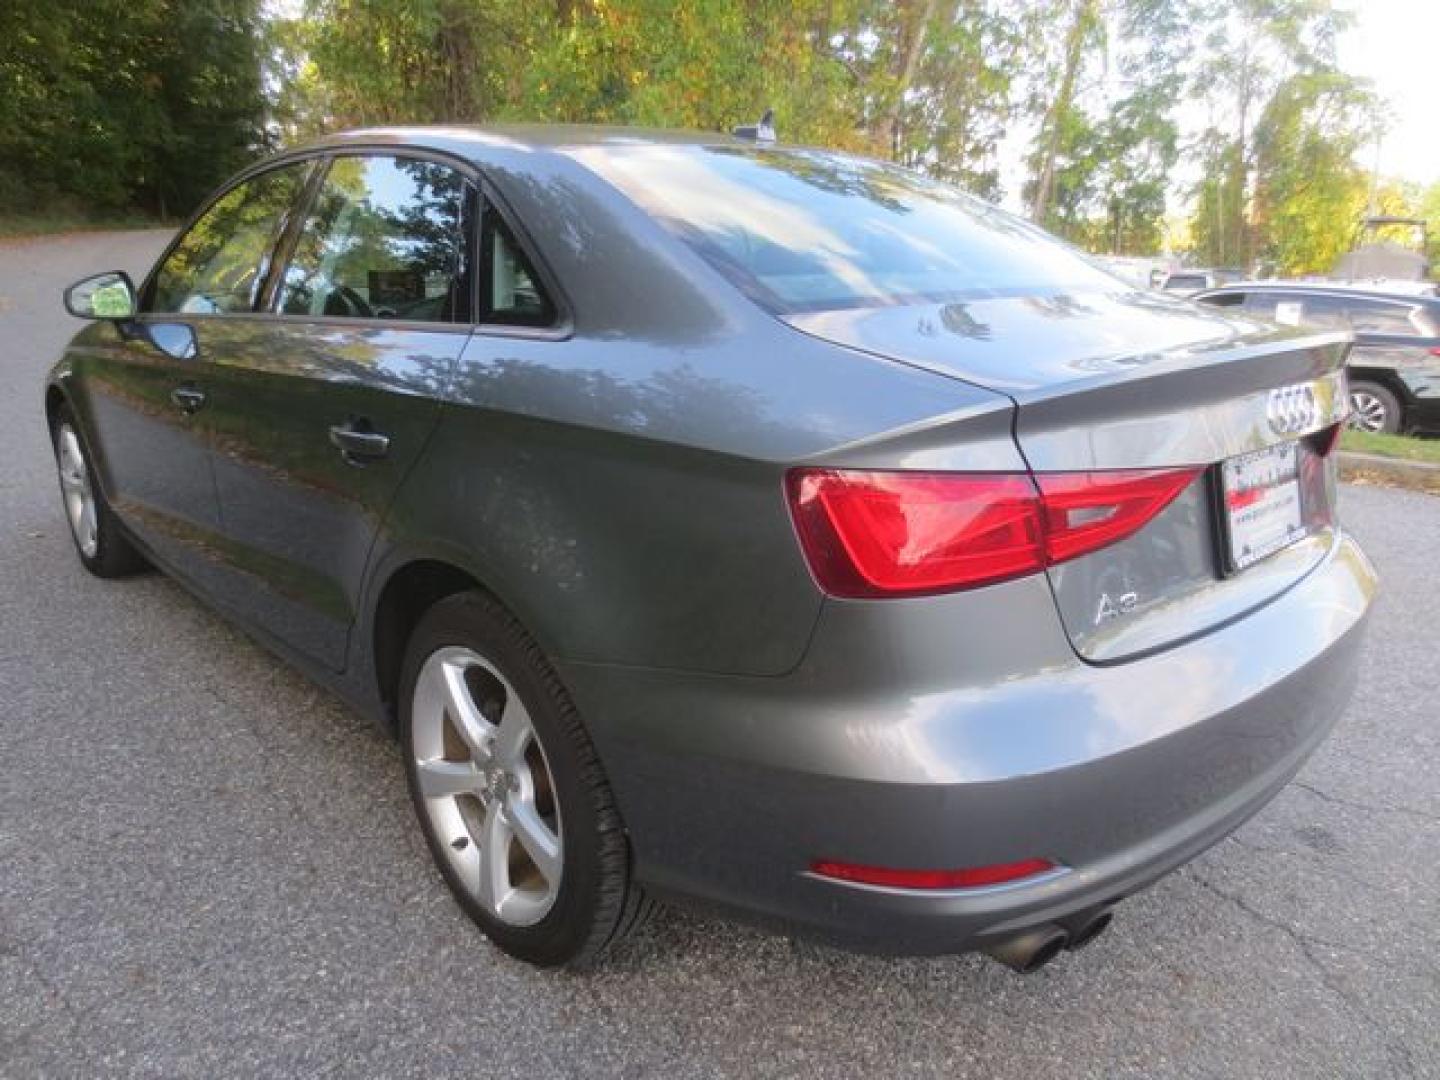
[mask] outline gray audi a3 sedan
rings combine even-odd
[[[688,898],[771,925],[894,953],[983,951],[1027,971],[1103,931],[1115,903],[1205,850],[1273,798],[1323,738],[1350,697],[1374,572],[1336,518],[1335,440],[1345,414],[1345,336],[1275,325],[1129,288],[1027,223],[907,170],[842,155],[725,137],[578,128],[484,130],[456,127],[354,131],[263,161],[224,186],[181,231],[138,289],[119,271],[87,278],[66,293],[71,312],[91,319],[50,373],[44,394],[65,508],[82,564],[104,577],[155,564],[398,736],[421,829],[455,898],[501,949],[539,965],[590,963],[662,897]]]

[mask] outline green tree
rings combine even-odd
[[[1265,108],[1255,130],[1255,184],[1252,226],[1261,259],[1286,274],[1326,272],[1350,245],[1367,200],[1368,176],[1355,162],[1356,153],[1371,139],[1374,102],[1370,92],[1352,77],[1331,71],[1295,75],[1279,86]]]
[[[1194,148],[1202,166],[1192,230],[1200,260],[1212,265],[1247,267],[1272,246],[1271,237],[1257,230],[1252,203],[1256,192],[1257,126],[1271,99],[1295,76],[1335,73],[1335,39],[1352,19],[1329,0],[1197,0],[1197,62],[1191,66],[1191,90],[1208,105],[1212,119]]]
[[[0,205],[11,211],[32,210],[62,201],[94,213],[110,213],[138,209],[166,216],[188,210],[207,190],[256,152],[263,143],[264,104],[260,71],[261,39],[258,0],[107,0],[13,1],[7,16],[7,35],[0,39]]]
[[[1076,105],[1077,88],[1089,54],[1105,47],[1104,26],[1099,0],[1066,0],[1060,21],[1064,28],[1056,62],[1048,66],[1045,72],[1045,85],[1054,89],[1042,97],[1043,110],[1035,149],[1031,159],[1031,179],[1027,189],[1031,219],[1042,224],[1053,224],[1052,203],[1056,197],[1057,173],[1063,155],[1069,157],[1074,165],[1083,165],[1083,155],[1076,151],[1092,139],[1092,126]],[[1071,205],[1059,216],[1063,219],[1074,214],[1073,204],[1079,201],[1076,176],[1069,177],[1071,190],[1063,201]]]

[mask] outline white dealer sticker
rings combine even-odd
[[[1230,565],[1238,571],[1280,550],[1305,536],[1298,467],[1298,443],[1288,442],[1225,461],[1222,466],[1222,484],[1226,514]]]

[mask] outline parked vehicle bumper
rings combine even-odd
[[[805,661],[783,678],[745,678],[567,663],[561,669],[591,723],[633,839],[637,877],[659,892],[693,897],[769,923],[887,952],[939,953],[978,948],[1040,923],[1073,921],[1146,885],[1219,841],[1275,796],[1329,731],[1352,694],[1365,616],[1376,585],[1372,568],[1354,541],[1341,535],[1313,571],[1259,609],[1197,639],[1143,658],[1105,666],[1081,661],[1064,637],[1043,579],[1028,579],[965,594],[922,601],[827,603]],[[841,883],[809,873],[815,859],[906,869],[957,869],[1034,858],[1051,859],[1063,869],[1034,880],[967,890],[923,891]]]

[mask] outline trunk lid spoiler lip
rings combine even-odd
[[[1354,343],[1348,332],[1281,325],[1236,315],[1220,309],[1134,294],[1062,294],[1079,314],[1068,316],[1074,331],[1045,332],[1061,322],[1020,308],[1035,297],[991,296],[964,303],[925,303],[773,314],[782,325],[805,336],[925,371],[1008,397],[1014,403],[1043,400],[1093,386],[1128,382],[1167,374],[1186,367]],[[985,333],[972,336],[966,320],[985,327]],[[1026,361],[1026,356],[1053,357],[1042,362]]]
[[[1319,359],[1329,353],[1314,370],[1315,378],[1341,369],[1354,341],[1349,334],[1337,331],[1303,333],[1288,332],[1256,338],[1244,335],[1218,342],[1160,350],[1153,354],[1137,353],[1121,357],[1101,358],[1095,362],[1111,365],[1102,371],[1042,386],[1016,387],[979,383],[986,388],[1005,394],[1020,406],[1085,392],[1097,388],[1141,383],[1218,365],[1259,363],[1281,354],[1309,353]],[[1147,355],[1156,357],[1142,366],[1126,364],[1125,360]],[[1271,380],[1278,385],[1286,380]]]
[[[816,464],[995,471],[1016,466],[1036,471],[1152,468],[1209,463],[1278,441],[1266,422],[1266,400],[1271,389],[1302,383],[1314,384],[1325,416],[1343,417],[1345,397],[1339,390],[1341,371],[1353,339],[1347,333],[1281,326],[1234,318],[1205,318],[1205,322],[1228,332],[1152,350],[1118,348],[1083,362],[1094,370],[1036,385],[1013,385],[967,368],[962,362],[942,363],[933,348],[911,349],[903,337],[892,342],[863,330],[872,312],[847,313],[844,322],[798,317],[777,320],[793,331],[837,347],[916,369],[996,395],[996,406],[1009,413],[1008,431],[1002,436],[992,410],[976,446],[974,428],[959,440],[955,438],[979,417],[939,416],[916,422],[899,431],[884,430],[821,455]]]

